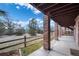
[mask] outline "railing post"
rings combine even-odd
[[[24,36],[24,47],[26,47],[26,36]]]

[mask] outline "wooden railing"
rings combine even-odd
[[[41,37],[35,38],[31,40],[27,41],[25,40],[30,39],[34,37],[27,37],[27,39],[25,35],[23,38],[16,39],[7,41],[1,42],[0,43],[1,44],[12,42],[22,40],[24,39],[24,41],[19,43],[7,46],[0,48],[0,50],[2,50],[8,48],[15,46],[22,44],[24,44],[24,47],[26,47],[26,45],[29,41],[30,42],[43,38]]]

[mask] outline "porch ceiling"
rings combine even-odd
[[[50,12],[51,18],[60,25],[63,26],[67,27],[72,26],[74,26],[75,22],[75,19],[76,17],[79,13],[79,4],[75,3],[31,3],[31,5],[32,5],[41,11],[45,14],[48,12]]]

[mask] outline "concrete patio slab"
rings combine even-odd
[[[79,48],[76,44],[73,36],[63,36],[61,37],[60,37],[58,41],[54,40],[51,41],[51,50],[49,51],[43,49],[43,47],[42,47],[39,49],[35,51],[31,54],[28,56],[72,56],[70,52],[70,48],[79,50]]]

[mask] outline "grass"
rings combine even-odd
[[[26,56],[38,49],[42,46],[42,41],[40,41],[38,42],[28,46],[25,48],[23,48],[21,49],[23,57],[24,56]]]

